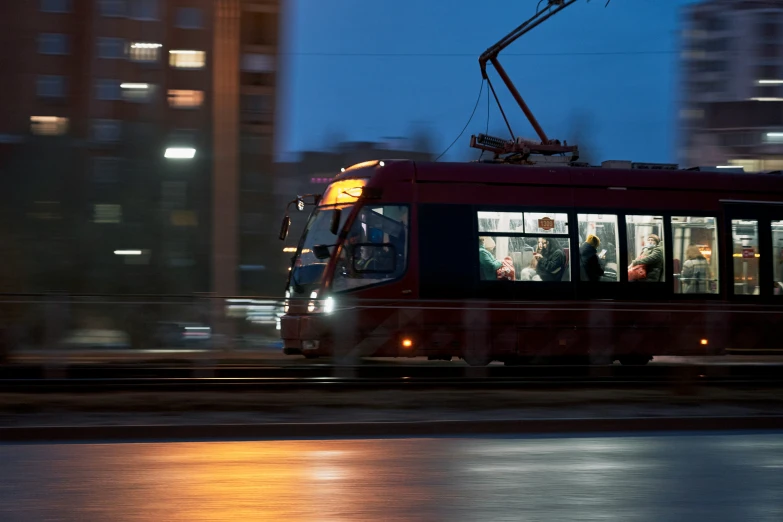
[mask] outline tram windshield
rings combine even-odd
[[[301,239],[292,270],[290,281],[290,291],[292,297],[309,296],[311,292],[320,288],[324,271],[338,241],[338,236],[351,212],[353,205],[361,195],[362,189],[366,183],[366,179],[347,179],[333,182],[326,190],[317,207],[311,216]],[[328,250],[329,256],[320,258],[314,247],[319,247]]]

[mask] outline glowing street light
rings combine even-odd
[[[196,148],[182,147],[170,147],[166,149],[164,156],[169,159],[190,159],[194,158],[196,152]]]

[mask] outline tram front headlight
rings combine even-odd
[[[313,291],[310,295],[310,300],[308,304],[308,313],[320,313],[329,314],[333,312],[335,307],[335,301],[331,296],[324,299],[318,299],[318,291]]]

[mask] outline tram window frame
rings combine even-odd
[[[724,295],[724,284],[727,279],[727,268],[724,262],[724,257],[727,247],[724,241],[725,220],[720,212],[698,212],[684,211],[682,212],[673,212],[668,216],[669,222],[668,232],[670,239],[671,248],[667,251],[670,255],[668,274],[671,280],[671,290],[674,298],[692,300],[711,300],[722,299]],[[671,220],[675,217],[704,218],[715,219],[715,235],[713,239],[714,247],[718,251],[711,254],[716,262],[717,274],[713,273],[711,277],[714,281],[715,291],[700,293],[685,293],[677,290],[677,279],[674,272],[675,223]],[[681,269],[685,260],[680,260]]]
[[[480,237],[527,238],[537,239],[538,238],[566,240],[568,250],[568,280],[555,281],[487,280],[481,278],[479,256],[472,254],[474,260],[472,274],[476,297],[495,299],[572,299],[574,295],[574,277],[578,277],[578,272],[574,272],[574,263],[579,261],[574,249],[575,239],[575,229],[571,224],[575,223],[576,215],[572,207],[541,206],[500,206],[474,205],[471,209],[473,225],[473,244],[477,246]],[[479,212],[489,212],[521,214],[523,220],[522,231],[480,231]],[[543,214],[548,217],[558,215],[565,216],[568,233],[558,233],[524,232],[525,214]]]
[[[781,228],[781,235],[783,235],[783,216],[778,216],[779,218],[772,217],[769,221],[769,229],[771,244],[771,255],[769,256],[772,262],[773,297],[777,300],[783,299],[783,238],[781,238],[778,250],[776,252],[775,239],[775,233],[773,227],[777,222]]]
[[[607,212],[603,211],[587,212],[577,209],[576,212],[577,227],[576,234],[576,254],[578,263],[577,268],[577,280],[580,284],[593,285],[605,285],[616,286],[622,282],[620,266],[622,267],[620,253],[621,248],[620,239],[620,215],[615,211],[611,211]],[[582,222],[589,223],[588,216],[609,216],[614,218],[614,229],[613,234],[615,243],[609,243],[606,234],[593,234],[599,239],[600,243],[597,252],[598,255],[603,250],[607,250],[606,255],[613,254],[617,270],[616,279],[612,280],[605,278],[599,281],[592,282],[587,280],[583,280],[581,276],[581,258],[580,251],[587,238],[593,232],[587,231],[584,238],[579,236]],[[614,252],[611,252],[609,247],[613,245]],[[604,223],[606,222],[596,220],[596,222]]]
[[[725,233],[728,241],[725,255],[729,261],[727,266],[731,269],[727,282],[727,291],[731,298],[737,300],[749,300],[757,302],[769,293],[765,290],[764,279],[764,274],[766,263],[764,261],[772,256],[766,255],[764,236],[765,224],[770,221],[759,214],[755,214],[741,213],[743,214],[732,215],[727,218]],[[735,244],[734,221],[750,221],[755,222],[755,232],[756,238],[755,255],[758,260],[756,271],[756,278],[758,282],[758,293],[736,293],[736,273],[737,269],[734,250]]]
[[[654,301],[671,299],[674,295],[673,277],[667,276],[665,281],[651,284],[641,284],[629,281],[627,268],[632,261],[628,255],[628,233],[627,220],[629,216],[650,215],[662,217],[664,237],[664,269],[673,265],[672,250],[666,243],[668,238],[672,238],[671,217],[674,213],[679,215],[683,212],[674,212],[651,208],[632,209],[624,208],[580,208],[575,211],[580,214],[589,213],[595,213],[616,214],[618,221],[618,265],[626,268],[620,270],[620,285],[600,285],[585,283],[580,288],[593,290],[598,289],[600,293],[592,291],[588,294],[586,290],[582,290],[581,294],[587,298],[603,298],[627,301],[650,300]],[[690,215],[696,216],[701,214],[691,211]],[[607,288],[612,290],[602,290]]]
[[[780,303],[781,295],[774,295],[774,278],[772,230],[771,226],[772,222],[783,220],[783,204],[775,201],[729,201],[722,201],[725,224],[723,239],[726,243],[724,251],[726,281],[726,299],[737,302],[758,303]],[[758,276],[760,288],[758,294],[734,294],[734,259],[732,220],[752,220],[757,222],[759,265],[759,272]]]
[[[339,248],[334,258],[335,268],[331,275],[328,285],[327,291],[338,295],[349,294],[355,291],[362,291],[386,285],[397,283],[405,279],[411,269],[411,258],[413,218],[413,206],[408,203],[382,202],[359,202],[355,203],[350,216],[343,225],[342,230],[338,232]],[[338,279],[337,266],[341,261],[354,263],[353,257],[348,257],[354,255],[346,250],[346,242],[362,212],[365,208],[373,212],[376,207],[398,207],[406,209],[407,222],[404,226],[405,232],[404,253],[403,251],[404,265],[401,271],[393,277],[386,279],[381,279],[369,284],[363,284],[341,288],[335,288]],[[364,276],[355,279],[373,279],[365,276],[379,275],[379,272],[359,272]]]

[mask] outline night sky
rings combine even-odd
[[[288,159],[292,150],[321,149],[338,140],[374,140],[410,134],[416,125],[431,129],[438,154],[458,136],[475,106],[481,82],[477,58],[484,50],[534,14],[538,0],[292,0],[285,16],[280,153]],[[550,138],[573,140],[578,134],[582,150],[591,149],[590,160],[625,159],[637,161],[667,162],[675,160],[680,15],[682,6],[694,1],[680,0],[614,0],[604,9],[605,0],[580,1],[516,41],[499,58]],[[487,91],[486,87],[475,115],[464,135],[443,159],[460,161],[479,155],[468,147],[469,135],[487,129]],[[535,139],[535,134],[492,69],[492,79],[517,135]],[[490,133],[502,133],[502,121],[493,99],[489,124]]]

